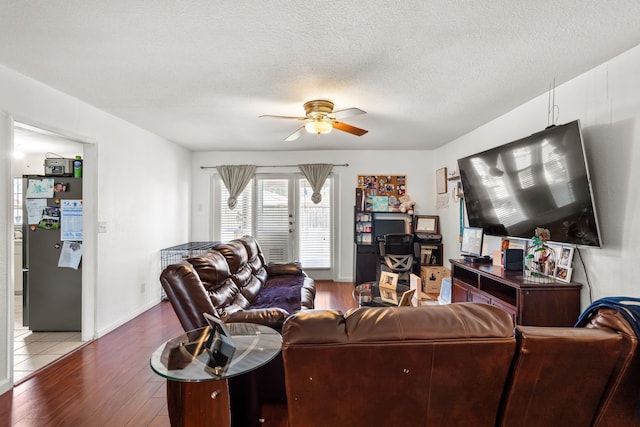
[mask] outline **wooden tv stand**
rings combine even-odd
[[[558,281],[551,283],[536,283],[529,280],[525,280],[522,271],[507,271],[500,267],[489,264],[481,264],[451,259],[452,290],[451,294],[452,302],[474,302],[490,304],[503,309],[511,315],[515,324],[537,326],[574,326],[580,314],[580,292],[582,285],[575,283],[566,283]]]

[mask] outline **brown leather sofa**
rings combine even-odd
[[[217,244],[210,250],[200,255],[166,267],[160,277],[161,283],[185,331],[208,326],[203,314],[217,312],[225,322],[245,322],[262,324],[280,331],[286,318],[296,311],[314,308],[315,282],[304,273],[299,263],[266,264],[263,253],[256,239],[249,235],[226,243]],[[260,403],[265,402],[286,402],[282,357],[280,355],[266,365],[246,375],[230,378],[229,383],[233,424],[239,426],[258,426]]]
[[[362,307],[345,313],[329,310],[312,310],[295,314],[286,320],[283,327],[283,354],[290,427],[332,425],[365,426],[592,426],[639,426],[637,412],[640,389],[637,341],[626,320],[602,309],[591,321],[588,328],[513,327],[510,315],[495,307],[474,302],[439,306],[386,308]]]
[[[267,265],[261,249],[256,239],[250,236],[245,237],[216,245],[210,250],[200,255],[169,266],[161,273],[160,281],[185,331],[196,329],[208,325],[202,313],[212,313],[216,311],[225,322],[244,322],[264,324],[280,331],[285,319],[294,311],[314,308],[315,282],[304,273],[299,263],[273,264]]]

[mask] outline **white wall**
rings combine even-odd
[[[640,208],[636,184],[640,179],[640,90],[638,85],[640,73],[640,45],[602,65],[556,88],[555,99],[560,110],[558,125],[577,119],[581,121],[603,241],[603,248],[580,248],[584,261],[584,268],[578,256],[574,256],[574,281],[583,283],[582,300],[583,309],[591,302],[586,277],[591,282],[593,300],[603,297],[620,295],[640,297],[638,282],[637,259],[640,247]],[[455,167],[456,159],[521,138],[547,127],[547,111],[548,95],[544,94],[433,152],[437,164]],[[446,250],[453,247],[458,234],[458,210],[453,206],[441,214]]]
[[[188,241],[190,229],[189,220],[190,156],[185,149],[40,83],[0,66],[0,113],[19,121],[63,134],[89,143],[84,146],[85,210],[85,251],[83,262],[83,309],[83,336],[101,336],[159,302],[160,249]],[[0,187],[0,205],[4,207],[0,220],[8,223],[0,225],[0,247],[9,249],[0,253],[0,301],[11,300],[9,264],[12,236],[8,231],[10,201],[12,140],[4,122],[0,129],[0,160],[2,164]],[[0,304],[0,367],[11,366],[10,340],[4,339],[10,312],[6,304]],[[0,370],[0,393],[11,386],[8,373]],[[97,234],[97,220],[106,223],[107,233]],[[86,307],[87,301],[95,306]]]
[[[353,281],[353,245],[355,190],[358,175],[407,175],[407,192],[416,202],[416,213],[436,214],[433,195],[434,181],[434,169],[431,157],[426,151],[283,151],[280,152],[209,152],[192,154],[192,240],[197,241],[212,239],[211,223],[213,202],[210,197],[211,176],[215,173],[215,169],[200,169],[200,166],[236,165],[243,164],[270,165],[296,165],[302,163],[324,163],[341,164],[348,163],[349,167],[335,167],[333,172],[339,181],[339,218],[336,232],[339,240],[336,248],[337,262],[334,281]],[[297,167],[285,169],[281,168],[259,168],[257,173],[267,173],[298,172]],[[361,141],[366,147],[366,135]]]

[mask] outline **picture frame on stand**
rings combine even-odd
[[[386,271],[382,271],[380,274],[379,284],[380,296],[382,301],[398,305],[398,298],[396,290],[399,276],[398,274]]]
[[[572,261],[574,253],[575,248],[571,246],[562,245],[555,247],[557,254],[557,259],[556,266],[554,270],[554,278],[560,281],[568,283],[571,281],[572,271]]]

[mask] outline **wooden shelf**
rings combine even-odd
[[[452,286],[452,302],[476,302],[490,304],[501,308],[509,313],[512,317],[514,324],[538,326],[573,326],[577,320],[580,313],[580,292],[582,285],[575,283],[568,284],[557,280],[551,283],[539,283],[527,280],[520,271],[506,271],[500,267],[489,264],[482,264],[467,262],[463,260],[450,260],[451,264]]]

